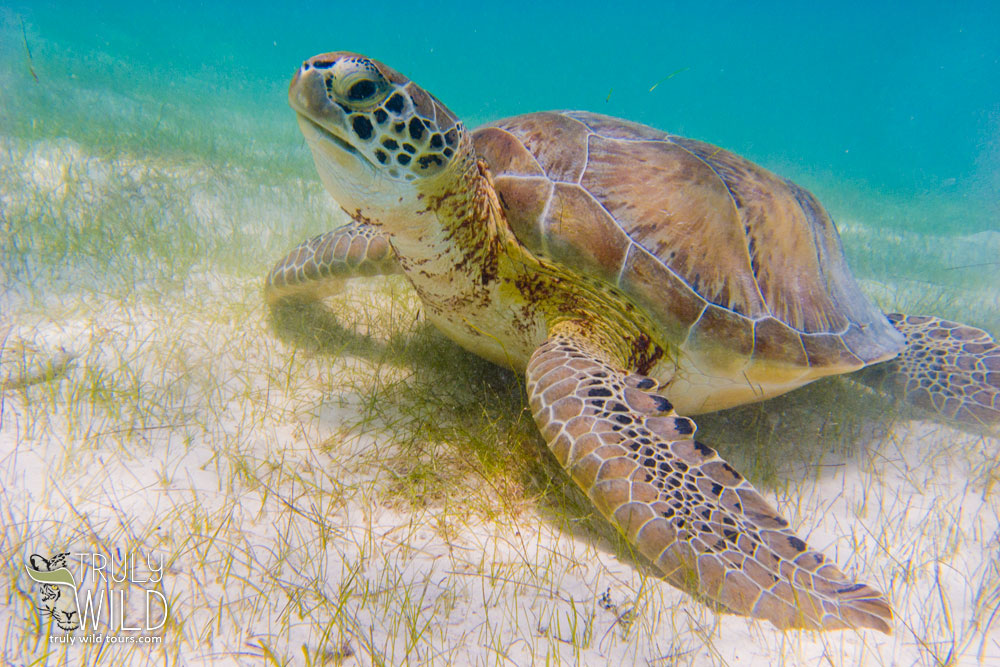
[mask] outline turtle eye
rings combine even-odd
[[[370,99],[377,91],[377,87],[375,83],[367,78],[351,85],[347,92],[347,96],[350,101],[359,102]]]

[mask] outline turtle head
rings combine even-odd
[[[471,143],[463,126],[448,109],[435,98],[397,72],[379,62],[354,53],[335,52],[314,56],[301,65],[290,84],[289,100],[298,117],[300,127],[311,150],[324,185],[345,210],[365,217],[375,224],[392,224],[392,218],[408,217],[406,199],[415,201],[419,192],[433,191],[437,180],[452,172],[454,166],[472,153]]]

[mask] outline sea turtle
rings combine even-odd
[[[732,611],[766,619],[778,627],[891,629],[892,609],[877,589],[851,580],[791,531],[788,522],[714,450],[694,439],[695,423],[687,416],[772,397],[824,376],[873,367],[870,380],[948,418],[994,428],[1000,421],[1000,346],[983,330],[928,317],[884,316],[860,290],[847,267],[834,224],[815,197],[800,187],[721,148],[620,119],[578,111],[531,113],[491,123],[470,133],[440,101],[394,70],[362,55],[340,52],[315,55],[297,69],[288,94],[323,184],[354,222],[301,244],[276,265],[265,282],[269,303],[318,298],[338,289],[345,277],[402,272],[420,297],[428,320],[462,347],[524,374],[532,416],[554,455],[600,510],[668,580],[706,596]]]

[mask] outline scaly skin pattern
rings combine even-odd
[[[622,371],[621,364],[608,360],[606,351],[589,343],[587,329],[570,320],[554,327],[549,339],[534,353],[527,369],[527,389],[533,416],[555,456],[596,505],[670,581],[684,588],[692,588],[736,612],[770,620],[776,627],[821,629],[870,628],[890,632],[891,609],[878,590],[852,581],[794,534],[783,517],[738,473],[713,450],[693,439],[695,425],[689,418],[677,416],[668,399],[653,392],[657,383],[641,375]]]
[[[988,430],[996,430],[1000,425],[1000,345],[986,332],[980,329],[930,316],[911,316],[895,313],[887,317],[906,339],[906,348],[896,359],[870,367],[861,373],[861,378],[868,384],[887,391],[920,408],[945,419],[984,427]]]

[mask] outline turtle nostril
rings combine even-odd
[[[308,62],[304,62],[301,69],[303,70],[301,71],[307,71],[310,69],[310,65]]]

